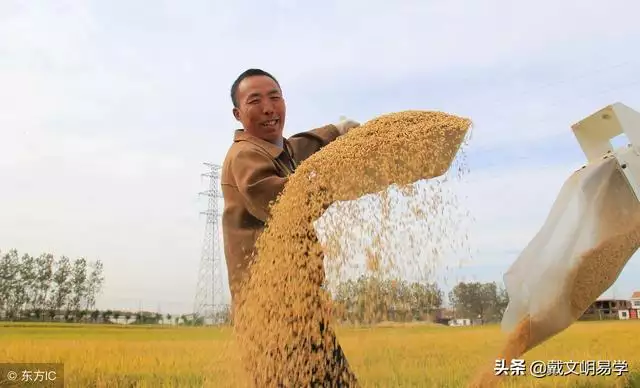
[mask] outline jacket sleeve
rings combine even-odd
[[[237,185],[238,189],[244,200],[248,210],[253,216],[265,223],[269,215],[269,209],[270,203],[276,199],[283,189],[287,179],[277,175],[276,167],[268,156],[256,151],[246,150],[241,150],[236,156],[231,165],[231,170]]]
[[[299,162],[304,160],[337,138],[339,135],[338,129],[333,125],[328,125],[318,128],[293,135],[288,140],[292,146],[295,159]]]

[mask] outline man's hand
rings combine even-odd
[[[341,117],[340,121],[338,123],[334,124],[338,130],[341,136],[342,135],[343,135],[353,128],[360,126],[361,125],[357,122],[353,120],[345,118],[346,117]]]

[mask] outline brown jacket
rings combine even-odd
[[[241,130],[235,132],[234,141],[227,154],[222,167],[221,183],[224,200],[222,223],[225,254],[232,300],[236,298],[237,290],[246,272],[255,243],[264,226],[269,213],[269,205],[283,189],[288,177],[298,164],[338,137],[339,133],[335,126],[329,125],[309,131],[297,134],[284,141],[284,150],[276,145],[255,137]]]

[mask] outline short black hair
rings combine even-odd
[[[232,85],[230,93],[231,99],[234,107],[238,107],[238,102],[236,96],[239,85],[244,79],[249,77],[256,76],[266,76],[274,80],[276,84],[280,87],[279,83],[275,77],[269,73],[263,70],[255,68],[252,68],[245,71],[239,75]]]

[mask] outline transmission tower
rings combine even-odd
[[[222,300],[222,257],[222,253],[219,235],[220,226],[219,218],[221,214],[218,205],[218,200],[222,197],[220,187],[220,166],[209,163],[204,163],[210,170],[202,175],[209,178],[209,189],[198,194],[208,196],[208,209],[200,214],[206,215],[206,224],[198,278],[194,310],[196,316],[203,319],[205,324],[214,324],[219,322],[223,305]]]

